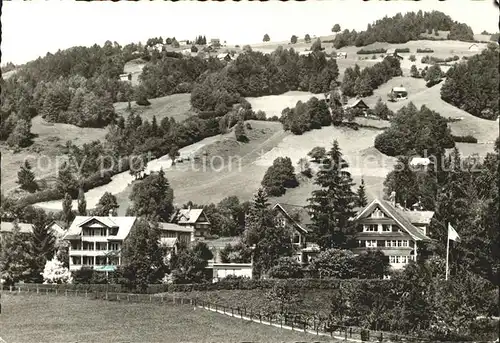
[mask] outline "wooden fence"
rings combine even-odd
[[[188,305],[219,313],[244,320],[289,330],[330,337],[343,340],[357,342],[367,341],[372,342],[430,342],[429,339],[396,334],[387,332],[369,330],[357,327],[334,325],[328,317],[307,314],[295,313],[283,314],[279,313],[273,314],[267,314],[260,312],[254,312],[243,307],[232,307],[204,301],[194,298],[179,297],[171,294],[144,294],[80,290],[60,290],[56,288],[38,287],[25,287],[19,286],[10,286],[6,294],[22,294],[45,295],[73,297],[82,297],[92,299],[126,302],[183,305]]]

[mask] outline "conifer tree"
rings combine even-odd
[[[362,177],[360,185],[357,191],[357,195],[356,204],[357,207],[361,207],[363,208],[367,205],[368,201],[367,200],[365,186],[364,180]]]
[[[124,244],[122,253],[124,264],[123,268],[125,276],[138,291],[146,291],[148,284],[156,283],[165,275],[165,267],[163,257],[163,251],[160,246],[160,230],[157,222],[148,222],[148,220],[143,218],[139,218],[134,225],[132,229],[129,237]]]
[[[254,246],[253,255],[254,276],[259,276],[268,271],[277,262],[280,257],[291,256],[293,249],[291,242],[290,232],[284,227],[276,225],[272,211],[269,205],[267,196],[264,190],[260,188],[255,196],[251,206],[249,214],[246,220],[246,226],[244,236],[244,242],[249,246]]]
[[[34,282],[42,282],[41,274],[47,261],[52,259],[54,257],[55,249],[55,243],[56,239],[54,235],[49,229],[50,219],[43,210],[37,208],[33,221],[33,230],[29,241],[32,254],[34,261],[32,280]]]
[[[64,162],[60,167],[58,171],[58,176],[57,189],[63,194],[69,193],[71,195],[75,195],[78,188],[77,186],[77,182],[74,176],[68,163]]]
[[[308,200],[309,204],[308,206],[309,210],[312,215],[312,238],[319,244],[322,249],[331,248],[340,248],[344,247],[348,244],[352,234],[352,224],[349,220],[356,214],[353,210],[356,197],[351,188],[354,184],[351,175],[346,169],[349,166],[343,158],[337,141],[335,140],[322,165],[316,176],[315,184],[321,187],[321,188],[312,192],[312,197]]]
[[[31,169],[32,169],[30,163],[26,160],[24,164],[18,173],[18,182],[21,186],[21,188],[28,191],[32,193],[36,191],[38,187],[35,181],[35,176]]]
[[[3,279],[6,285],[11,285],[16,282],[23,281],[30,281],[30,277],[33,273],[32,266],[33,268],[33,259],[29,247],[20,231],[20,228],[17,222],[14,222],[14,226],[11,234],[6,236],[0,243],[0,278]]]
[[[86,216],[87,214],[87,208],[86,210],[87,205],[83,188],[81,188],[79,189],[78,200],[78,214],[81,216]]]
[[[73,204],[71,195],[68,193],[66,193],[62,204],[62,219],[65,223],[69,224],[74,218],[74,213],[72,209]]]

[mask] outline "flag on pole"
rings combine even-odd
[[[454,228],[452,227],[450,223],[448,223],[448,240],[459,241],[460,241],[460,238],[458,234]]]

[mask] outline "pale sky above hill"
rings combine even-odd
[[[106,40],[115,41],[123,45],[158,36],[192,40],[196,35],[203,34],[208,38],[219,38],[229,44],[248,44],[261,42],[264,34],[268,33],[273,41],[288,41],[293,33],[301,38],[307,33],[318,36],[331,34],[332,24],[339,23],[343,29],[365,30],[368,24],[386,15],[391,16],[398,12],[438,10],[450,15],[452,19],[469,24],[477,35],[480,31],[498,32],[499,13],[492,0],[456,0],[439,2],[435,0],[407,1],[313,0],[302,2],[285,2],[271,1],[266,3],[254,2],[203,2],[191,1],[169,2],[157,1],[121,2],[32,1],[15,1],[3,1],[2,16],[2,64],[10,61],[19,64],[58,50],[78,45],[90,46],[95,43],[102,45]]]

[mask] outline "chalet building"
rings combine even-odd
[[[397,101],[398,100],[403,100],[407,99],[408,94],[407,89],[401,86],[399,87],[394,87],[391,89],[391,93]]]
[[[366,251],[370,249],[380,249],[385,255],[389,257],[389,262],[392,268],[397,269],[401,269],[411,261],[416,261],[419,255],[418,248],[420,243],[432,240],[428,237],[428,226],[432,217],[435,212],[429,211],[406,210],[393,202],[379,199],[375,199],[368,205],[358,213],[354,220],[358,226],[358,232],[356,236],[358,247],[354,248],[353,252],[358,254]],[[390,197],[395,200],[395,193]]]
[[[128,237],[136,221],[137,217],[127,217],[115,216],[117,217],[111,216],[76,216],[64,237],[65,240],[69,241],[69,267],[70,271],[81,269],[83,267],[91,267],[98,271],[114,271],[117,265],[121,265],[121,250],[124,242]]]
[[[349,103],[345,105],[344,106],[344,110],[354,109],[358,109],[362,111],[364,115],[367,115],[369,109],[370,109],[368,105],[361,99],[356,99],[355,101],[350,104]]]
[[[174,214],[172,222],[182,227],[187,228],[192,230],[191,235],[192,235],[191,240],[192,241],[199,239],[205,239],[209,231],[211,223],[210,222],[203,211],[203,209],[193,209],[190,207],[186,209],[180,209]]]
[[[292,244],[297,248],[297,252],[295,258],[298,262],[304,265],[309,263],[313,257],[319,253],[319,248],[316,244],[308,243],[306,240],[308,232],[307,226],[312,223],[311,218],[308,212],[304,207],[300,206],[281,203],[277,203],[273,208],[278,225],[285,227],[290,228]]]
[[[338,59],[340,58],[347,59],[347,52],[336,52],[336,58]]]
[[[111,216],[77,216],[62,239],[69,242],[69,264],[70,270],[77,270],[83,267],[91,267],[98,271],[114,271],[117,265],[121,265],[121,250],[133,227],[138,217]],[[172,252],[176,252],[180,245],[188,246],[198,239],[204,239],[210,224],[202,209],[187,209],[176,212],[176,223],[159,223],[160,232],[160,243]]]

